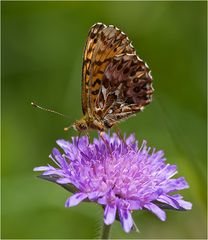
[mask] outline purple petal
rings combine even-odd
[[[177,166],[175,165],[167,165],[166,169],[165,167],[166,174],[166,178],[170,178],[176,174],[177,172]]]
[[[163,221],[167,220],[166,219],[166,215],[164,211],[154,204],[152,203],[147,203],[149,204],[145,204],[144,207],[155,214],[157,217]]]
[[[173,207],[177,209],[179,208],[179,204],[178,201],[177,201],[169,196],[167,195],[160,195],[157,199],[158,201],[168,204]]]
[[[58,140],[55,142],[63,149],[65,153],[68,153],[70,149],[70,145],[71,145],[69,142],[62,139]]]
[[[46,166],[39,166],[41,167],[36,167],[32,170],[35,171],[47,171],[51,169],[50,167]]]
[[[109,225],[113,223],[115,219],[116,213],[116,205],[111,206],[107,205],[105,208],[104,215],[104,221],[106,225]]]
[[[132,200],[128,200],[129,205],[130,203],[129,209],[132,210],[137,210],[142,209],[141,204],[139,200],[134,200],[136,201]]]
[[[78,205],[80,202],[87,198],[87,194],[83,193],[75,193],[75,194],[68,198],[65,204],[65,207],[70,207]]]
[[[64,174],[64,172],[62,170],[54,168],[55,167],[49,166],[48,170],[42,173],[42,175],[56,175],[63,176]]]
[[[62,184],[67,184],[72,182],[68,179],[70,178],[61,178],[57,180],[57,183]]]
[[[135,136],[136,135],[132,134],[126,139],[126,144],[129,145],[135,142]]]
[[[119,207],[118,211],[119,209],[119,215],[123,229],[124,229],[124,231],[128,233],[132,228],[133,224],[133,220],[131,214],[128,210],[124,209],[120,209]]]
[[[53,156],[57,162],[56,162],[59,167],[61,167],[64,160],[62,156],[57,148],[54,148],[52,151]]]
[[[184,208],[184,209],[188,210],[192,209],[192,203],[191,203],[187,201],[181,200],[176,201],[179,203],[180,207]]]
[[[97,202],[102,205],[106,205],[107,203],[106,196],[98,198]]]
[[[164,186],[166,190],[166,192],[170,192],[178,190],[180,190],[184,189],[189,188],[189,186],[185,179],[183,178],[185,177],[179,177],[181,178],[173,179],[169,179],[167,183],[165,184],[164,185]]]
[[[100,195],[100,192],[96,191],[94,192],[88,193],[88,198],[93,201],[97,199]]]

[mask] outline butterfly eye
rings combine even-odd
[[[86,130],[87,130],[87,128],[86,124],[82,123],[81,123],[79,127],[81,128],[79,129]]]

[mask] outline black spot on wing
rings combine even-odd
[[[101,80],[97,78],[94,82],[93,81],[92,87],[95,87],[96,84],[100,85],[101,84]]]
[[[96,90],[95,90],[91,92],[93,95],[97,95],[99,93],[99,89],[98,89]]]

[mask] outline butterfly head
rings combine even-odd
[[[75,121],[74,125],[73,123],[73,128],[77,131],[79,132],[88,130],[88,126],[86,121],[83,117],[82,119]]]

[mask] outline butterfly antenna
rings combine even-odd
[[[64,128],[64,131],[68,131],[73,125],[71,125],[69,126]]]
[[[45,108],[36,104],[33,102],[31,102],[31,104],[32,106],[40,109],[46,111],[57,114],[58,115],[62,116],[69,119],[71,118],[68,116],[53,110]]]

